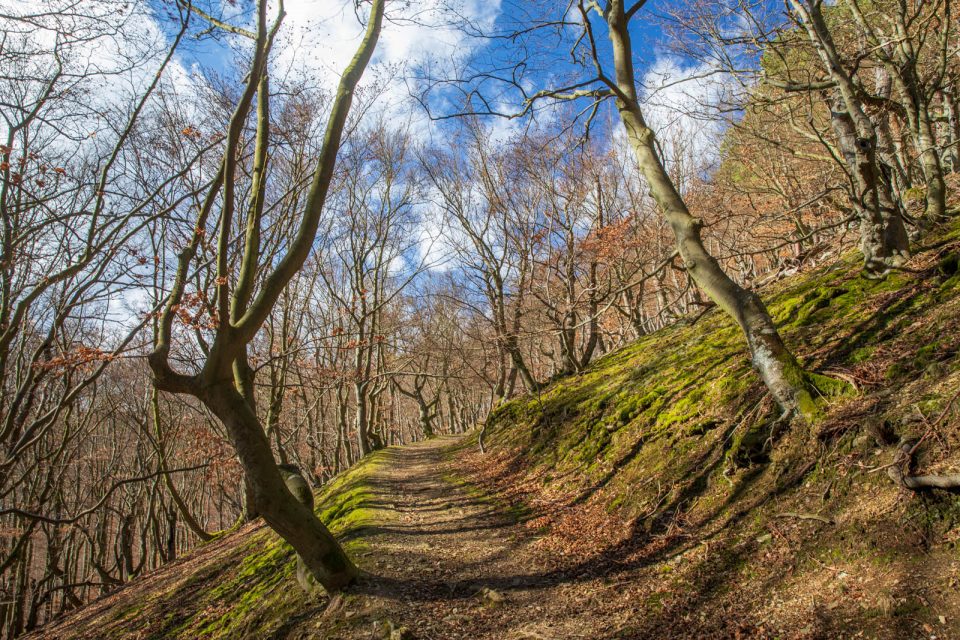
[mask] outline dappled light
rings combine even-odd
[[[569,0],[43,0],[0,1],[0,639],[609,640],[731,638],[960,638],[960,218],[960,25],[954,0]]]

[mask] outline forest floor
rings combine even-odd
[[[324,614],[289,631],[287,638],[423,640],[473,639],[522,640],[717,638],[960,638],[957,552],[927,553],[906,572],[900,567],[846,573],[840,565],[823,567],[824,580],[801,579],[795,602],[785,602],[773,589],[779,578],[794,573],[798,559],[768,546],[774,535],[746,539],[728,528],[715,535],[703,531],[674,529],[658,535],[643,534],[603,508],[576,509],[577,501],[524,501],[525,490],[510,484],[517,470],[499,466],[475,450],[475,441],[445,437],[386,451],[386,462],[367,480],[378,498],[365,505],[377,509],[384,524],[357,531],[367,543],[360,560],[366,574],[361,584],[328,606]],[[833,523],[803,516],[770,526],[780,541],[813,536]],[[769,575],[753,572],[738,581],[739,569],[760,555]],[[893,586],[896,596],[881,596],[889,586]]]
[[[451,438],[441,438],[389,451],[389,464],[381,466],[369,481],[380,502],[374,504],[388,523],[363,532],[367,547],[361,560],[368,574],[359,588],[329,609],[325,619],[318,620],[309,632],[345,638],[379,638],[388,628],[403,637],[402,627],[411,638],[596,638],[598,625],[608,628],[612,622],[608,612],[594,605],[596,599],[609,600],[615,586],[586,585],[587,575],[574,576],[556,571],[530,548],[536,537],[524,526],[525,510],[499,501],[462,480],[460,461],[452,456]],[[336,630],[330,629],[331,617],[336,619]]]
[[[362,562],[368,573],[363,583],[306,631],[305,638],[315,633],[338,638],[373,638],[385,636],[420,638],[522,639],[615,637],[635,608],[621,585],[634,579],[627,564],[611,572],[611,563],[596,561],[584,566],[575,556],[558,567],[554,556],[537,548],[538,532],[526,525],[534,514],[519,504],[512,504],[464,481],[464,460],[451,438],[441,438],[389,451],[389,461],[369,480],[380,501],[374,505],[389,524],[363,532],[367,545]]]
[[[336,638],[441,639],[599,638],[613,637],[619,621],[633,609],[620,585],[633,579],[627,571],[594,571],[575,562],[562,569],[531,545],[539,536],[526,525],[531,514],[520,505],[512,505],[463,480],[466,471],[462,438],[448,436],[382,451],[372,471],[365,477],[362,507],[376,523],[353,528],[347,537],[364,541],[352,554],[364,571],[360,583],[333,601],[312,601],[280,628],[249,626],[232,637]],[[247,547],[240,542],[263,531],[263,526],[251,524],[140,580],[36,634],[50,639],[108,637],[141,638],[191,637],[171,622],[171,612],[186,613],[211,590],[221,569],[240,559],[236,549]],[[125,628],[123,624],[133,618],[156,618],[140,629]],[[289,575],[280,589],[300,591]],[[162,603],[153,614],[147,611],[160,593]]]
[[[764,289],[764,297],[787,342],[824,387],[819,420],[773,432],[774,408],[752,368],[736,325],[715,310],[658,331],[595,361],[587,370],[499,406],[486,420],[487,453],[478,452],[477,433],[385,449],[368,456],[318,491],[317,511],[364,573],[359,584],[332,600],[309,597],[295,585],[293,551],[261,523],[247,523],[29,636],[52,639],[264,639],[511,640],[760,638],[802,640],[845,638],[960,640],[960,497],[942,492],[915,494],[892,482],[886,473],[901,442],[917,442],[915,473],[960,474],[960,216],[930,237],[905,270],[880,281],[863,279],[854,253]]]
[[[504,483],[512,474],[477,452],[473,438],[440,437],[429,441],[383,450],[364,477],[364,493],[359,507],[369,516],[344,537],[364,574],[360,583],[333,600],[306,601],[287,571],[278,571],[271,592],[296,605],[293,614],[263,602],[260,614],[247,612],[245,625],[222,635],[237,638],[436,640],[468,639],[539,640],[674,638],[958,638],[957,552],[927,554],[911,575],[891,566],[877,573],[846,574],[839,564],[823,568],[824,581],[802,580],[804,606],[778,598],[769,577],[752,572],[738,583],[737,571],[759,553],[771,577],[792,574],[798,559],[786,557],[769,539],[745,539],[726,529],[720,537],[676,530],[657,535],[638,535],[625,521],[589,508],[586,521],[569,513],[544,525],[551,509],[517,499],[517,487]],[[211,625],[175,626],[190,614],[213,619],[225,612],[202,601],[222,584],[218,576],[258,544],[245,544],[264,531],[262,525],[250,525],[132,584],[37,634],[46,638],[170,638],[220,636]],[[815,520],[784,520],[776,529],[778,541],[809,537],[831,525]],[[897,586],[897,596],[879,604],[863,593],[879,593],[883,582]],[[240,610],[240,597],[231,595],[228,606]]]
[[[262,637],[414,640],[467,638],[492,640],[626,637],[615,633],[636,609],[622,585],[635,579],[626,565],[612,572],[609,562],[583,566],[574,556],[565,567],[558,567],[555,558],[534,547],[539,535],[527,525],[532,515],[525,507],[491,495],[464,480],[469,458],[461,437],[443,436],[427,441],[380,451],[376,465],[365,478],[362,507],[376,523],[353,528],[347,537],[364,541],[352,554],[364,571],[360,583],[338,598],[309,603],[280,628],[249,626],[234,637]],[[49,639],[102,637],[155,638],[191,636],[171,623],[170,613],[189,611],[217,582],[218,569],[237,560],[238,541],[262,531],[262,526],[250,525],[134,583],[36,634]],[[156,618],[140,630],[115,626],[132,618]],[[152,614],[145,611],[160,593],[163,604]],[[279,588],[300,591],[288,575]]]

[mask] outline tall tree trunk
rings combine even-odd
[[[854,200],[861,226],[861,249],[864,255],[864,271],[870,277],[882,277],[892,268],[899,266],[909,258],[909,242],[902,218],[892,199],[889,181],[890,176],[883,176],[877,160],[877,147],[878,139],[875,127],[865,112],[851,76],[847,73],[822,14],[819,1],[803,0],[789,0],[792,7],[800,17],[809,38],[836,88],[836,94],[832,106],[832,124],[838,136],[841,150],[857,191]]]
[[[357,575],[357,570],[330,532],[309,508],[299,502],[288,490],[278,469],[265,434],[257,417],[231,382],[221,382],[208,388],[202,399],[224,425],[244,469],[251,499],[268,525],[292,545],[318,582],[329,591],[337,591],[353,581]]]
[[[918,86],[917,91],[918,95],[916,113],[916,141],[920,155],[920,160],[926,183],[926,205],[925,216],[929,221],[934,222],[942,221],[946,214],[946,183],[927,102],[922,96],[922,92]]]
[[[347,435],[347,395],[343,381],[337,383],[336,394],[337,401],[336,406],[337,442],[334,452],[334,474],[338,474],[344,467],[343,460],[344,453],[349,461],[350,456],[349,451],[349,443]]]
[[[771,394],[786,416],[798,413],[808,418],[815,414],[815,405],[807,385],[805,374],[794,356],[784,344],[765,306],[756,294],[741,287],[728,276],[705,247],[700,234],[702,222],[692,216],[664,167],[657,150],[654,132],[647,126],[640,108],[636,91],[628,22],[622,0],[610,0],[607,17],[616,73],[617,107],[631,147],[652,194],[674,234],[679,254],[689,275],[714,302],[737,322],[745,335],[754,365]]]
[[[356,398],[355,427],[355,433],[357,438],[360,458],[364,457],[373,450],[370,438],[369,427],[367,387],[366,383],[359,382],[354,385],[354,390]]]
[[[940,92],[940,97],[943,113],[943,121],[944,143],[941,147],[942,159],[942,165],[947,170],[954,172],[960,171],[960,130],[960,95],[954,90]]]
[[[857,129],[842,96],[837,91],[831,110],[831,123],[838,140],[838,145],[857,190],[854,200],[854,206],[860,221],[860,248],[864,258],[865,273],[870,276],[881,276],[886,274],[892,266],[901,265],[909,256],[909,240],[900,214],[892,198],[889,178],[880,174],[876,154],[876,135],[870,138],[859,137]]]

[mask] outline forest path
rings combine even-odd
[[[598,593],[543,565],[529,545],[537,537],[521,523],[516,511],[463,482],[451,450],[458,439],[444,437],[384,451],[386,463],[380,465],[369,481],[377,498],[364,506],[378,510],[385,524],[367,528],[361,533],[366,546],[357,559],[367,574],[362,582],[341,604],[334,604],[323,618],[307,625],[330,638],[390,638],[389,630],[395,630],[393,638],[446,639],[598,638],[606,635],[592,624],[598,608],[590,605]]]

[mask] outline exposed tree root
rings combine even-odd
[[[826,524],[835,524],[834,520],[818,514],[793,512],[776,513],[776,517],[785,518],[793,518],[805,520],[813,520],[825,523]]]
[[[887,468],[887,474],[894,482],[905,488],[918,492],[940,489],[954,493],[960,493],[960,474],[940,475],[910,475],[910,468],[912,464],[914,450],[917,443],[911,442],[904,442],[898,449],[894,463]]]

